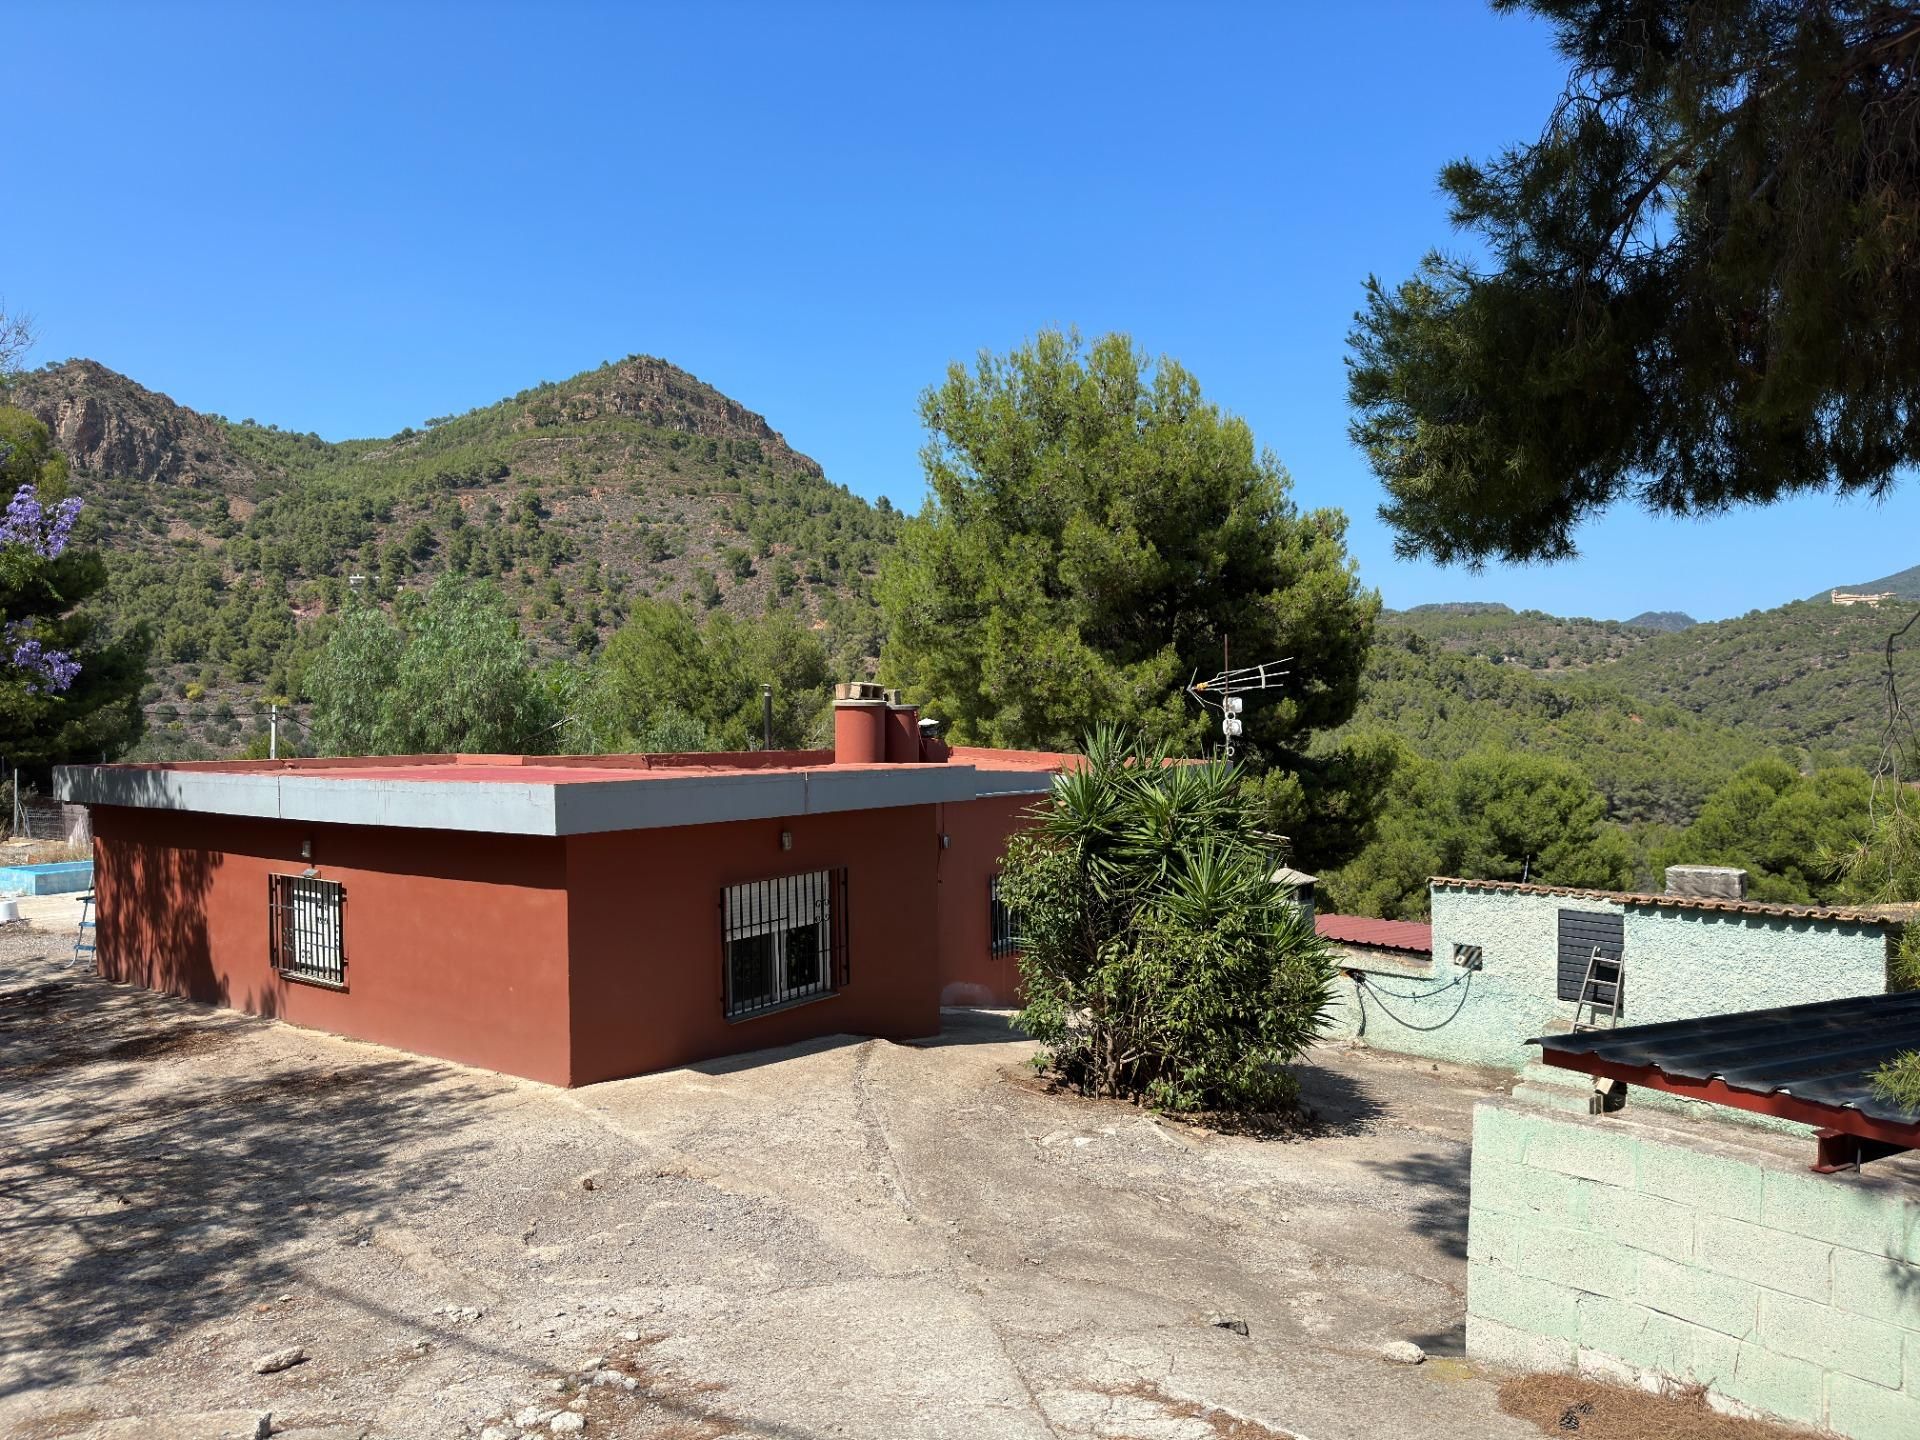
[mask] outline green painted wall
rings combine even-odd
[[[1425,967],[1353,956],[1349,962],[1369,975],[1365,987],[1339,979],[1330,1035],[1390,1050],[1456,1062],[1518,1069],[1539,1057],[1525,1040],[1570,1025],[1575,1006],[1557,999],[1558,913],[1562,908],[1623,914],[1626,971],[1624,1023],[1659,1021],[1882,992],[1886,986],[1887,929],[1883,926],[1716,913],[1547,894],[1435,887],[1432,896],[1434,962]],[[1480,945],[1484,968],[1469,975],[1452,964],[1455,943]]]
[[[1661,1379],[1706,1386],[1711,1399],[1861,1440],[1920,1436],[1920,1177],[1911,1166],[1830,1176],[1811,1174],[1802,1155],[1762,1147],[1723,1127],[1673,1129],[1622,1116],[1573,1118],[1492,1099],[1475,1107],[1469,1212],[1468,1354],[1486,1363],[1526,1369],[1577,1370],[1629,1384]]]

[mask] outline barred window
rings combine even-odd
[[[284,978],[335,988],[345,988],[342,924],[345,891],[342,884],[306,876],[278,874],[269,876],[270,934],[271,960],[274,969]]]
[[[998,875],[990,878],[989,894],[990,954],[995,957],[1003,957],[1017,953],[1021,947],[1017,931],[1017,919],[1012,910],[1001,898]]]
[[[847,910],[847,870],[840,868],[726,887],[722,896],[724,1007],[728,1019],[744,1018],[833,993],[848,979]]]

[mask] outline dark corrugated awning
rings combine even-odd
[[[1869,996],[1661,1023],[1537,1037],[1545,1061],[1556,1066],[1796,1120],[1894,1144],[1920,1147],[1920,1117],[1875,1094],[1868,1076],[1896,1055],[1920,1049],[1920,991]]]

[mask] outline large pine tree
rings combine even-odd
[[[1372,279],[1352,339],[1350,383],[1355,435],[1385,483],[1402,553],[1455,561],[1556,559],[1572,553],[1578,524],[1622,500],[1674,515],[1701,515],[1804,491],[1883,494],[1920,455],[1920,7],[1864,0],[1495,0],[1496,9],[1531,12],[1551,23],[1571,77],[1539,138],[1484,162],[1461,160],[1441,173],[1456,224],[1482,243],[1479,256],[1430,255],[1415,276],[1392,289]]]

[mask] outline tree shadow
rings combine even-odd
[[[1388,1112],[1388,1107],[1361,1079],[1336,1067],[1305,1060],[1294,1064],[1292,1072],[1299,1086],[1299,1100],[1304,1122],[1304,1134],[1309,1137],[1369,1134]]]
[[[1463,1145],[1453,1154],[1432,1150],[1420,1151],[1389,1160],[1368,1160],[1362,1162],[1368,1169],[1385,1178],[1415,1187],[1420,1193],[1414,1201],[1408,1228],[1428,1240],[1446,1255],[1460,1261],[1466,1260],[1469,1210],[1470,1149]]]
[[[193,849],[160,828],[163,817],[135,809],[95,837],[96,967],[107,978],[222,1006],[236,1003],[213,966],[207,923],[207,903],[215,872],[224,859],[218,851]],[[160,772],[135,772],[117,777],[123,784],[153,792],[151,798],[135,798],[132,803],[151,804],[162,794]],[[244,997],[246,1009],[270,1015],[278,1012],[278,997],[271,994]]]
[[[230,1315],[245,1301],[295,1282],[297,1241],[331,1232],[350,1244],[378,1225],[416,1217],[457,1192],[465,1160],[483,1147],[460,1140],[465,1122],[495,1090],[449,1067],[402,1058],[209,1074],[211,1066],[174,1072],[191,1083],[163,1090],[146,1083],[142,1067],[241,1043],[263,1023],[76,976],[0,994],[0,1125],[10,1137],[0,1160],[0,1326],[0,1396],[74,1381],[156,1352],[183,1328]]]

